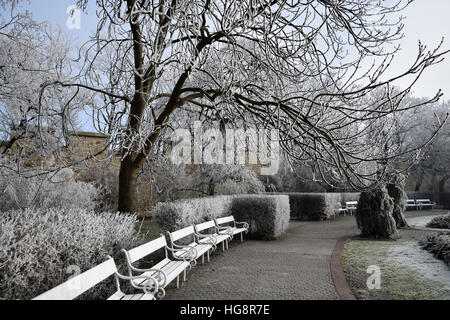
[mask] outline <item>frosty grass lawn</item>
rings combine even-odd
[[[450,268],[443,262],[435,258],[429,253],[419,247],[416,240],[406,239],[395,241],[386,241],[364,240],[355,238],[347,240],[342,256],[343,268],[348,282],[353,292],[358,299],[393,299],[398,300],[421,299],[443,299],[450,300]],[[381,288],[369,290],[366,284],[367,279],[371,274],[367,273],[367,268],[372,265],[377,265],[381,271]]]

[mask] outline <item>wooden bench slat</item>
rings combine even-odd
[[[128,253],[130,258],[130,262],[133,263],[158,250],[166,246],[167,244],[166,240],[164,236],[160,237],[130,250],[128,250]]]
[[[195,227],[198,232],[208,229],[216,227],[215,226],[215,224],[213,220],[210,221],[199,224],[198,223]]]
[[[104,262],[74,277],[34,298],[33,300],[70,300],[74,299],[86,291],[115,273],[117,270],[114,260],[111,258]]]
[[[215,220],[217,223],[218,224],[223,224],[235,221],[234,217],[232,216],[227,216],[229,217],[224,217],[215,219]]]
[[[172,232],[171,231],[171,235],[172,241],[176,241],[185,237],[191,234],[194,234],[194,230],[193,226],[189,226],[182,229]]]

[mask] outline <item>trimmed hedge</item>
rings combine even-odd
[[[289,202],[288,197],[284,196],[252,195],[231,195],[227,196],[210,197],[191,199],[185,199],[172,202],[168,202],[158,203],[156,207],[150,213],[159,224],[163,232],[177,230],[193,224],[197,224],[220,217],[233,215],[237,221],[243,221],[248,222],[250,226],[249,235],[251,238],[268,240],[277,238],[287,229],[289,220]]]
[[[198,224],[204,222],[223,216],[230,215],[231,202],[233,196],[218,196],[214,197],[210,197],[190,199],[185,199],[169,202],[159,202],[149,214],[154,218],[155,218],[163,232],[169,231],[172,232],[194,224]]]
[[[302,220],[325,220],[336,212],[341,206],[341,194],[337,193],[288,193],[290,205],[290,215],[291,219]]]
[[[290,217],[290,206],[288,196],[284,195],[271,196],[263,195],[236,196],[232,202],[231,211],[236,221],[245,221],[249,223],[249,237],[256,239],[269,240],[273,240],[279,238],[288,228]]]

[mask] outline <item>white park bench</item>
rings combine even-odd
[[[414,199],[407,199],[405,205],[406,209],[409,208],[415,208],[417,211],[419,208],[419,206]]]
[[[170,248],[167,244],[165,236],[161,235],[160,237],[130,250],[122,249],[125,255],[130,276],[135,272],[150,276],[158,281],[159,290],[158,294],[158,298],[163,298],[165,293],[164,288],[168,286],[173,280],[177,280],[176,285],[179,289],[179,284],[180,274],[183,273],[183,281],[186,281],[186,270],[191,269],[193,258],[187,250],[182,250]],[[138,268],[132,265],[135,263],[151,254],[163,248],[165,249],[165,258],[150,268],[144,269]],[[178,258],[174,260],[169,259],[168,255],[168,251],[172,251],[173,255],[177,252],[188,253],[184,258]],[[132,285],[141,286],[145,283],[146,279],[140,279],[134,280],[130,280]]]
[[[173,256],[178,259],[184,259],[189,256],[194,261],[201,257],[202,259],[202,265],[205,261],[205,253],[207,256],[208,263],[210,260],[210,251],[215,250],[216,246],[216,240],[214,237],[207,235],[202,235],[196,234],[193,226],[191,226],[172,232],[167,232],[169,236],[171,243],[172,251],[174,249]],[[178,243],[181,239],[187,238],[191,237],[189,244],[182,245]]]
[[[337,209],[337,214],[339,217],[342,213],[345,216],[347,212],[347,208],[344,208],[340,207],[338,208]],[[336,211],[334,214],[334,220],[336,217]]]
[[[125,276],[118,273],[116,265],[113,258],[109,257],[106,261],[84,272],[49,290],[34,298],[33,300],[70,300],[74,299],[93,287],[113,275],[115,276],[117,291],[107,299],[109,300],[155,300],[155,294],[159,289],[158,281],[149,275]],[[142,285],[134,286],[135,288],[144,291],[136,294],[126,294],[121,291],[120,286],[119,279],[126,280],[138,280],[145,283]]]
[[[429,208],[433,209],[436,204],[437,203],[433,202],[429,199],[416,199],[416,203],[420,210],[422,210],[424,208]]]
[[[243,240],[243,232],[248,233],[249,226],[247,222],[236,222],[233,216],[227,216],[229,217],[224,217],[215,219],[215,223],[217,227],[220,234],[228,234],[232,235],[230,240],[232,240],[233,236],[237,234],[241,234],[241,243]]]
[[[198,238],[200,243],[208,243],[210,240],[207,238],[201,236],[210,236],[214,238],[215,240],[215,244],[217,245],[221,243],[222,243],[222,250],[224,251],[226,246],[227,250],[228,248],[228,242],[232,237],[232,231],[227,234],[220,234],[220,231],[213,220],[206,222],[195,225],[194,226],[195,233]],[[212,233],[201,233],[205,231],[206,230],[213,230]],[[228,229],[231,231],[231,228]]]
[[[358,201],[347,201],[346,204],[346,208],[347,212],[349,212],[352,216],[353,214],[356,210],[357,209]]]

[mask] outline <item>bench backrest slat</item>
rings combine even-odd
[[[33,300],[71,300],[75,298],[117,272],[117,268],[113,259],[111,258],[102,263],[78,275],[55,287],[34,298]]]
[[[356,201],[349,201],[345,203],[348,205],[356,205],[359,203]]]
[[[415,200],[406,200],[406,203],[411,204],[415,204]]]
[[[215,224],[213,220],[210,221],[199,224],[198,223],[195,227],[198,232],[202,231],[206,229],[214,228],[215,226]]]
[[[429,199],[416,199],[416,202],[431,202],[431,200]]]
[[[232,222],[234,221],[234,217],[232,216],[227,216],[229,217],[224,217],[215,219],[218,225],[227,223]]]
[[[171,233],[170,232],[172,241],[176,241],[185,237],[189,235],[194,234],[194,229],[192,225]]]
[[[135,261],[139,260],[148,255],[166,246],[167,244],[165,236],[161,236],[161,237],[141,245],[128,251],[129,259],[130,259],[130,263],[134,263]]]

